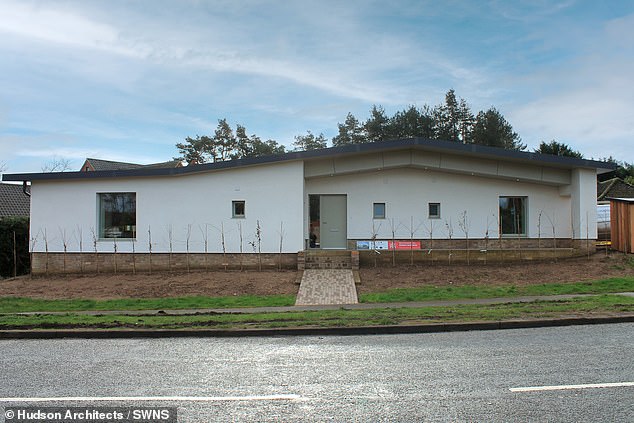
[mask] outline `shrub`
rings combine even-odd
[[[14,271],[16,275],[28,274],[30,269],[29,242],[29,217],[6,217],[0,219],[0,276],[6,277],[14,275]],[[16,253],[16,261],[14,270],[14,248]],[[14,233],[15,235],[15,247],[14,244]]]

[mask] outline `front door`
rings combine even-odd
[[[347,249],[347,200],[346,195],[320,195],[320,247],[334,249]]]

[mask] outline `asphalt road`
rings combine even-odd
[[[193,422],[224,421],[512,421],[621,422],[634,421],[634,386],[521,392],[512,392],[510,388],[564,385],[634,382],[634,324],[607,325],[473,332],[402,335],[328,337],[204,338],[104,340],[18,340],[0,341],[0,398],[66,397],[216,397],[201,401],[144,401],[140,399],[98,403],[102,406],[178,405],[179,421]],[[52,402],[45,405],[97,405],[93,402]],[[25,399],[16,402],[1,402],[4,407],[30,403]]]

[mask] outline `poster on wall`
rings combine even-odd
[[[357,241],[357,250],[402,250],[417,249],[421,249],[421,241],[404,241],[401,240],[397,241]]]
[[[388,241],[357,241],[357,249],[360,250],[387,250],[389,247]]]

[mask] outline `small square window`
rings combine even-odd
[[[432,218],[436,219],[440,218],[440,203],[428,203],[428,218]]]
[[[241,200],[237,201],[232,201],[232,217],[235,218],[244,218],[245,216],[245,201]]]
[[[385,203],[374,203],[373,206],[373,218],[376,219],[385,219],[386,215],[386,207]]]

